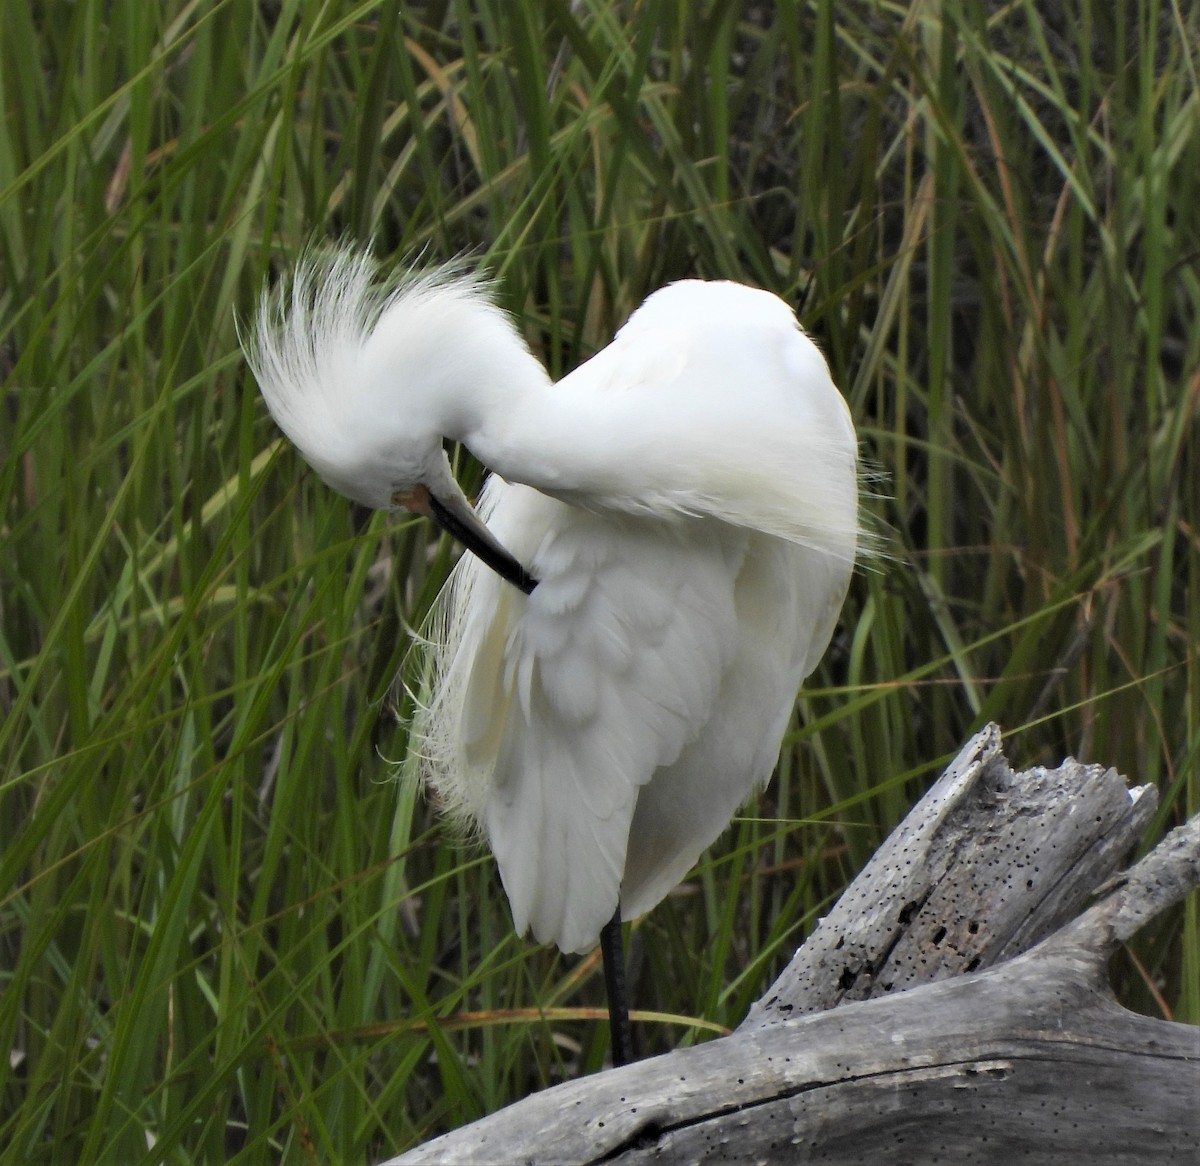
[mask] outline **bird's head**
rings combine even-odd
[[[301,259],[287,289],[263,295],[246,355],[272,417],[305,459],[331,488],[373,509],[406,509],[429,517],[518,586],[529,591],[533,583],[482,524],[452,476],[442,439],[458,439],[471,422],[475,387],[484,376],[492,383],[546,375],[504,314],[490,299],[487,283],[460,270],[444,269],[427,274],[408,274],[390,285],[376,280],[376,264],[368,254],[341,247],[326,254],[311,252]]]

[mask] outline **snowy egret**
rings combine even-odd
[[[841,607],[859,542],[855,428],[821,354],[781,298],[737,283],[686,280],[653,293],[600,352],[555,384],[493,299],[487,282],[451,268],[380,283],[370,256],[343,248],[301,258],[288,294],[264,295],[248,357],[272,416],[311,466],[334,488],[366,506],[426,514],[475,553],[462,556],[438,602],[431,639],[433,688],[413,730],[432,786],[449,812],[484,834],[496,858],[517,929],[570,953],[585,952],[661,901],[772,772],[799,686],[824,653]],[[452,477],[442,440],[461,442],[492,471],[475,512]],[[611,1001],[620,964],[619,947],[604,947]],[[614,1013],[614,1061],[627,1057],[618,1009]]]

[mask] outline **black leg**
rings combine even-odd
[[[620,905],[608,924],[602,929],[600,939],[610,1022],[610,1035],[613,1066],[625,1065],[633,1059],[632,1036],[629,1014],[621,924]]]

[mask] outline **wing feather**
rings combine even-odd
[[[448,805],[483,828],[497,859],[518,930],[572,952],[589,949],[616,907],[638,793],[661,767],[672,765],[708,723],[738,642],[734,584],[748,535],[724,524],[705,523],[707,538],[682,537],[678,525],[591,515],[528,489],[492,479],[482,508],[496,536],[531,567],[540,584],[531,597],[522,597],[470,557],[462,559],[444,599],[434,699],[416,727],[429,761],[429,779]]]
[[[850,565],[830,556],[823,557],[761,534],[752,538],[736,586],[738,650],[724,673],[712,716],[674,762],[660,769],[640,794],[631,830],[621,894],[623,916],[633,919],[651,909],[675,887],[707,847],[725,830],[738,808],[771,778],[799,687],[820,660],[832,634],[850,578]]]
[[[540,581],[532,596],[523,597],[471,557],[461,561],[440,603],[431,703],[415,728],[429,758],[429,780],[452,810],[484,831],[497,858],[517,928],[571,952],[589,949],[620,900],[626,918],[648,911],[675,885],[742,803],[770,776],[797,691],[829,642],[858,543],[856,439],[848,410],[817,347],[800,330],[788,305],[767,293],[729,284],[686,281],[651,296],[609,346],[528,406],[490,415],[462,437],[484,462],[521,477],[526,486],[491,478],[480,507],[494,534]]]

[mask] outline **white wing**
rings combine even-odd
[[[527,485],[490,480],[481,509],[494,534],[541,582],[526,598],[470,558],[462,560],[442,601],[432,703],[416,727],[429,759],[431,781],[451,810],[484,829],[498,862],[517,928],[571,952],[590,949],[620,900],[626,918],[651,909],[676,883],[773,767],[797,688],[826,647],[846,587],[858,537],[854,427],[822,357],[781,300],[752,288],[687,281],[654,294],[628,322],[614,343],[547,392],[526,392],[457,433],[483,462]]]
[[[623,917],[634,918],[653,908],[680,882],[702,853],[726,828],[739,807],[771,778],[800,684],[816,667],[832,635],[850,578],[849,564],[767,536],[752,536],[734,591],[738,630],[737,651],[725,672],[712,714],[675,763],[661,769],[640,793],[631,832],[621,896]]]
[[[523,597],[468,557],[461,561],[444,602],[449,605],[434,701],[417,728],[431,764],[431,781],[448,803],[482,825],[497,859],[517,929],[569,951],[588,950],[616,908],[638,792],[660,768],[674,764],[711,717],[724,677],[739,648],[733,583],[749,536],[721,523],[705,524],[707,538],[695,539],[695,525],[592,516],[527,489],[492,480],[483,509],[492,530],[541,580],[532,597]]]
[[[517,930],[570,951],[588,951],[620,900],[627,919],[645,912],[661,900],[727,824],[735,809],[770,776],[798,685],[824,650],[844,591],[849,568],[838,562],[805,550],[713,520],[665,521],[590,515],[526,488],[491,479],[481,508],[496,536],[531,568],[540,585],[527,599],[468,556],[460,562],[448,593],[434,703],[419,726],[430,762],[430,780],[450,807],[483,826],[497,859]]]

